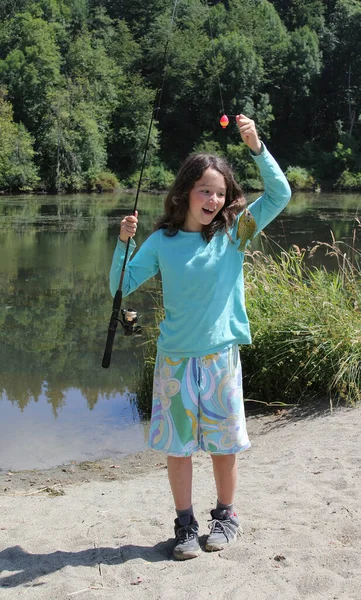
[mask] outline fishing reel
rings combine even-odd
[[[141,335],[141,326],[137,324],[138,322],[137,312],[132,309],[121,309],[121,318],[117,320],[121,323],[124,330],[125,336],[130,336],[134,334],[137,335]]]

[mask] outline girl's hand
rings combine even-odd
[[[258,135],[256,127],[255,122],[244,115],[242,114],[236,116],[236,119],[242,139],[246,144],[255,154],[259,155],[262,150],[262,145]]]
[[[129,215],[124,218],[121,222],[120,227],[120,233],[119,237],[122,242],[127,243],[128,238],[132,238],[135,234],[137,229],[138,219],[138,211],[135,211],[135,215]]]

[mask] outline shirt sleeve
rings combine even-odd
[[[248,206],[248,209],[254,217],[257,227],[255,235],[265,228],[285,207],[288,203],[291,197],[291,190],[288,182],[280,167],[263,143],[263,147],[260,155],[251,154],[258,167],[264,183],[264,193],[256,200]]]
[[[134,240],[130,239],[129,257],[126,265],[122,287],[122,293],[124,297],[128,295],[138,288],[143,283],[155,275],[159,271],[158,250],[159,233],[155,232],[144,242],[135,256],[130,261],[130,257],[136,247]],[[126,245],[119,238],[114,253],[110,273],[110,290],[113,297],[118,289],[126,250]]]

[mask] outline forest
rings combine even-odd
[[[354,0],[154,0],[2,0],[0,7],[0,192],[41,192],[62,193],[136,187],[157,91],[164,84],[151,133],[144,182],[148,190],[162,190],[169,185],[183,158],[192,151],[216,152],[228,157],[242,185],[252,189],[259,189],[258,174],[245,146],[239,143],[239,135],[233,119],[227,129],[220,128],[219,119],[223,112],[230,115],[242,112],[256,121],[263,140],[277,158],[294,188],[349,190],[361,189],[361,3]],[[167,46],[166,68],[162,71],[163,58]]]

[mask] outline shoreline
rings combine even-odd
[[[36,493],[41,488],[50,488],[47,493],[51,494],[53,487],[55,495],[57,489],[61,489],[65,486],[84,483],[90,480],[99,481],[121,481],[162,468],[166,469],[166,455],[161,452],[146,448],[135,452],[114,454],[108,457],[92,460],[73,460],[60,464],[44,468],[40,467],[20,469],[0,469],[0,497],[14,491]],[[266,411],[258,408],[255,402],[246,402],[246,415],[247,427],[251,445],[254,432],[260,434],[269,427],[278,424],[287,424],[298,419],[307,419],[314,416],[331,416],[330,406],[325,402],[320,401],[312,406],[285,408],[269,407]],[[202,451],[194,452],[194,458],[203,454],[208,455]],[[344,407],[335,410],[347,411],[354,410],[351,408]],[[248,407],[253,406],[253,410]]]
[[[26,495],[41,493],[52,495],[63,495],[65,487],[72,485],[78,485],[92,481],[124,481],[150,472],[160,468],[166,468],[166,457],[155,451],[147,449],[138,452],[92,461],[76,461],[44,469],[31,469],[8,471],[0,471],[0,496],[15,494]]]
[[[145,447],[145,449],[129,453],[122,452],[105,458],[90,460],[74,460],[50,467],[41,468],[5,470],[0,469],[0,497],[14,492],[36,494],[43,489],[45,494],[63,495],[65,486],[86,483],[90,481],[123,481],[146,474],[158,469],[166,469],[166,455],[161,452]],[[256,409],[247,413],[247,402],[246,406],[246,414],[247,428],[251,443],[251,448],[239,454],[239,458],[253,449],[254,437],[266,434],[269,429],[288,426],[315,418],[338,418],[338,416],[359,409],[343,406],[332,409],[326,401],[320,401],[310,406],[296,406],[289,408],[270,408],[266,411],[258,410],[256,403],[250,402]],[[207,454],[200,450],[193,455],[194,459]]]
[[[175,513],[167,477],[165,456],[152,450],[90,463],[75,463],[41,471],[21,471],[0,475],[0,591],[5,588],[7,600],[14,600],[25,594],[31,600],[62,600],[74,598],[109,600],[137,600],[146,596],[148,600],[188,600],[190,591],[200,600],[216,599],[289,600],[359,600],[361,585],[361,458],[360,451],[361,407],[328,409],[321,405],[310,411],[305,409],[279,410],[271,415],[252,415],[247,420],[252,447],[239,455],[236,509],[243,527],[243,533],[238,542],[221,552],[210,553],[203,551],[198,558],[182,562],[172,560],[173,529]],[[210,457],[202,451],[194,454],[194,510],[200,526],[200,541],[203,548],[208,530],[209,511],[217,500]]]

